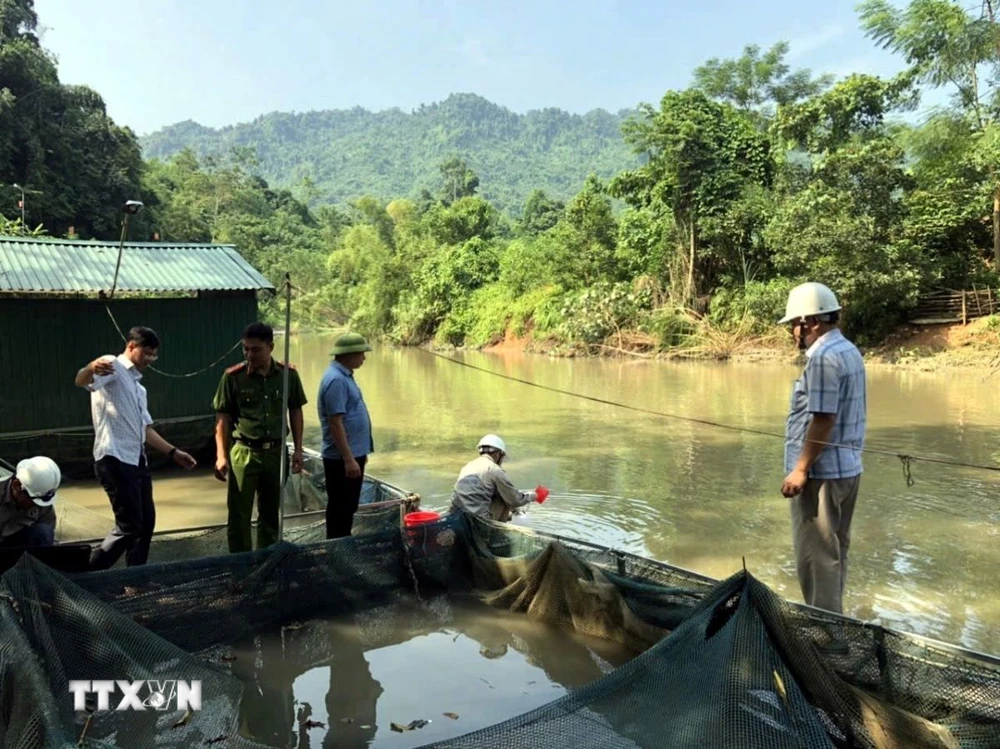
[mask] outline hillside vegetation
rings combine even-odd
[[[140,140],[146,158],[167,158],[189,147],[200,157],[226,155],[234,147],[251,147],[257,155],[259,173],[272,184],[285,187],[307,184],[310,204],[343,203],[367,195],[387,200],[399,197],[420,198],[423,192],[437,189],[440,163],[458,154],[482,178],[481,196],[505,212],[518,212],[533,189],[543,189],[557,199],[572,198],[590,172],[606,178],[637,163],[635,155],[622,138],[621,125],[628,113],[613,115],[601,110],[578,116],[553,108],[519,115],[473,94],[453,94],[445,100],[407,113],[397,109],[376,113],[361,109],[296,113],[270,113],[251,122],[213,130],[189,121],[173,125]]]
[[[277,284],[288,270],[296,287],[294,316],[298,326],[347,326],[402,342],[481,346],[512,338],[573,351],[667,352],[694,356],[726,356],[761,338],[773,337],[789,287],[808,278],[833,286],[846,308],[845,329],[862,344],[878,344],[896,329],[921,292],[936,288],[997,287],[1000,229],[1000,34],[989,3],[973,9],[949,0],[914,0],[905,8],[870,0],[859,8],[860,23],[875,43],[896,51],[909,67],[892,80],[859,73],[836,80],[787,65],[788,45],[748,46],[728,59],[711,59],[694,71],[690,88],[667,91],[656,104],[640,104],[624,122],[600,112],[577,118],[553,111],[517,116],[475,97],[459,96],[412,114],[354,111],[266,117],[216,133],[179,125],[149,140],[148,151],[165,157],[142,160],[135,135],[110,121],[96,92],[60,85],[52,59],[38,44],[32,0],[8,0],[0,6],[0,183],[30,187],[26,226],[6,207],[0,233],[42,232],[114,239],[120,202],[138,195],[148,207],[133,223],[132,239],[231,243]],[[944,86],[955,96],[918,125],[903,124],[925,90]],[[9,187],[0,189],[7,207],[20,196]]]

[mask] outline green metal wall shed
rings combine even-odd
[[[114,297],[108,302],[119,249],[116,243],[0,237],[0,455],[10,463],[35,454],[47,454],[71,471],[93,460],[89,394],[72,383],[77,369],[101,354],[119,354],[125,346],[115,322],[125,334],[134,325],[148,325],[162,337],[159,360],[144,375],[151,415],[163,435],[186,448],[199,451],[211,444],[213,413],[211,400],[224,368],[243,359],[238,344],[243,327],[257,318],[258,291],[275,292],[274,286],[241,257],[234,246],[151,243],[125,244]]]

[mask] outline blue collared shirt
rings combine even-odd
[[[374,452],[370,417],[360,389],[355,380],[352,371],[334,360],[324,374],[320,384],[317,404],[322,433],[322,454],[325,459],[343,459],[332,439],[329,423],[329,416],[342,415],[349,447],[354,458],[358,458]]]
[[[836,328],[819,338],[806,353],[807,363],[804,372],[794,385],[785,435],[785,470],[789,473],[793,470],[801,452],[811,415],[815,413],[836,414],[835,424],[827,441],[844,447],[826,446],[810,470],[809,477],[820,480],[850,478],[862,474],[862,449],[864,445],[866,425],[866,387],[864,361],[858,349]]]

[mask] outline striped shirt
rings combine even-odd
[[[844,447],[825,446],[810,470],[809,478],[825,480],[855,477],[862,473],[862,449],[864,445],[866,425],[866,389],[864,361],[858,349],[837,329],[833,329],[818,339],[806,353],[807,363],[804,371],[794,385],[785,435],[785,471],[792,472],[799,457],[812,414],[836,414],[835,424],[827,441]]]
[[[113,373],[106,375],[95,375],[92,383],[85,387],[91,392],[91,412],[95,436],[93,454],[95,462],[106,456],[111,456],[129,465],[138,466],[144,453],[146,427],[153,423],[148,410],[147,390],[139,383],[143,375],[123,353],[117,357],[105,357],[113,362]]]

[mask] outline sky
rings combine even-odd
[[[666,90],[689,86],[693,69],[711,57],[736,58],[747,43],[767,47],[781,39],[790,42],[789,64],[839,76],[858,71],[889,76],[901,68],[899,59],[877,47],[860,32],[853,1],[805,2],[801,0],[594,0],[564,1],[444,0],[144,0],[132,4],[99,0],[35,0],[44,46],[56,55],[62,82],[88,85],[102,95],[114,120],[143,135],[188,118],[211,128],[243,122],[272,111],[303,111],[360,107],[375,111],[397,107],[405,111],[446,98],[451,93],[476,93],[517,113],[554,106],[577,114],[600,108],[613,112],[645,102],[657,103]]]

